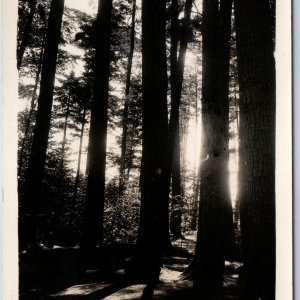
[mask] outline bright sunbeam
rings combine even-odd
[[[194,114],[194,116],[189,120],[188,125],[187,137],[185,142],[183,146],[184,154],[185,167],[190,173],[197,174],[198,169],[200,161],[201,137],[201,122],[201,113],[198,111],[198,115]],[[238,138],[238,126],[237,111],[235,111],[236,118],[230,123],[230,128],[229,128],[231,135],[229,142],[229,161],[228,165],[229,175],[229,182],[230,194],[233,208],[235,208],[237,199],[238,185],[238,164],[239,158],[238,151],[239,145]]]
[[[231,199],[233,208],[235,208],[237,199],[238,185],[238,170],[239,154],[238,156],[239,150],[239,146],[238,125],[238,112],[236,108],[232,108],[234,111],[234,117],[232,122],[230,122],[229,129],[231,134],[231,138],[229,140],[229,148],[230,152],[229,159],[229,184],[231,196]]]

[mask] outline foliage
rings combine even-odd
[[[85,182],[83,176],[81,175],[77,200],[73,198],[74,184],[74,180],[73,171],[69,168],[61,165],[61,154],[59,149],[48,152],[43,189],[42,211],[44,215],[41,219],[40,228],[41,240],[49,242],[47,243],[62,245],[73,245],[79,242],[80,238],[81,227],[84,198]]]
[[[126,150],[125,159],[125,166],[127,173],[140,167],[140,161],[141,155],[140,151],[141,147],[142,131],[142,91],[141,78],[137,77],[133,77],[131,80],[131,84],[130,93],[128,96],[128,114],[126,120],[121,119],[122,113],[123,113],[122,108],[119,107],[118,113],[121,120],[115,126],[122,127],[122,122],[126,122],[127,128]],[[119,165],[120,163],[120,158],[119,154],[111,153],[110,156],[115,163]],[[118,145],[121,145],[122,139],[121,135],[117,139]]]
[[[117,178],[113,178],[107,185],[106,190],[106,199],[104,217],[104,242],[117,242],[128,243],[133,244],[137,236],[139,215],[140,197],[139,188],[136,184],[136,182],[129,182],[127,191],[119,198],[119,188],[117,182]]]

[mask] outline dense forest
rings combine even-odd
[[[276,240],[275,221],[275,58],[275,0],[116,0],[82,1],[82,10],[70,6],[63,0],[18,0],[17,68],[19,76],[18,153],[19,239],[19,299],[71,298],[106,299],[275,299]]]

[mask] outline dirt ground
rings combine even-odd
[[[124,269],[129,260],[132,253],[131,248],[123,245],[113,245],[107,246],[107,254],[104,260],[95,261],[91,268],[83,268],[80,259],[80,252],[78,247],[65,248],[59,247],[54,247],[50,249],[46,247],[42,247],[29,253],[23,253],[20,255],[19,294],[19,299],[23,300],[60,299],[93,299],[118,300],[151,299],[194,299],[192,284],[191,280],[183,280],[181,274],[187,267],[191,260],[195,245],[195,234],[185,235],[185,239],[180,239],[173,243],[176,250],[173,257],[164,257],[159,280],[156,284],[148,284],[130,282],[126,277]],[[234,262],[232,263],[226,262],[226,273],[224,276],[224,286],[223,299],[238,299],[238,289],[237,285],[238,277],[237,270],[241,263]]]

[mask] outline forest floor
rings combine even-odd
[[[193,299],[192,284],[191,280],[183,280],[181,277],[182,272],[187,268],[191,260],[195,245],[195,234],[185,235],[185,239],[180,239],[172,243],[175,249],[173,257],[164,257],[159,281],[156,285],[136,284],[128,281],[125,276],[124,267],[129,260],[132,253],[131,247],[120,245],[115,245],[107,247],[107,254],[105,261],[95,262],[94,267],[83,270],[80,263],[80,258],[79,249],[75,247],[71,248],[54,247],[50,249],[45,247],[43,250],[39,249],[36,253],[20,254],[19,295],[20,300],[64,299],[115,300],[152,299]],[[236,269],[241,265],[237,262],[232,263],[226,262],[226,273],[224,277],[224,295],[223,299],[238,299],[238,290],[237,285],[238,275]]]

